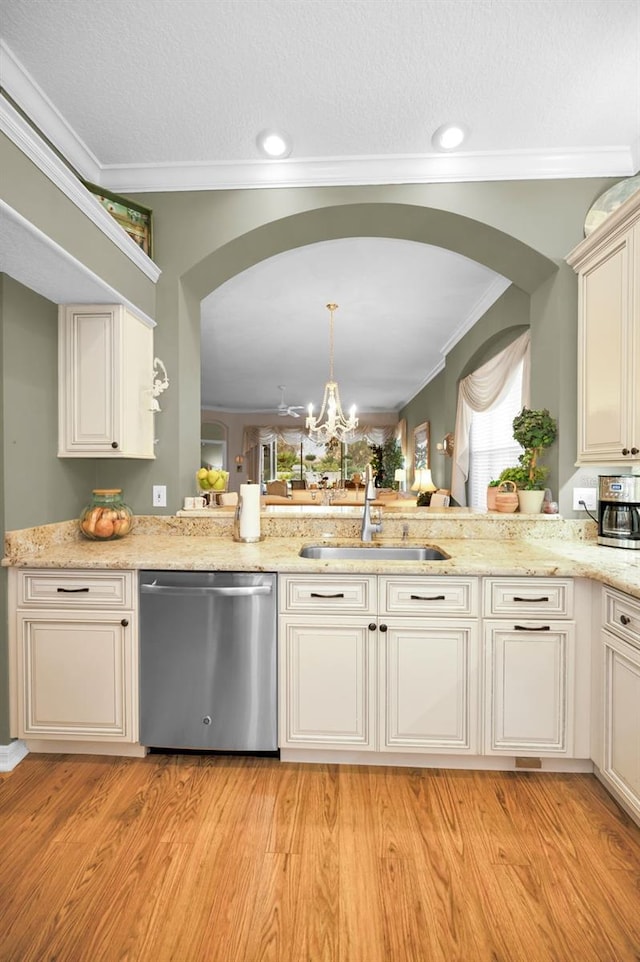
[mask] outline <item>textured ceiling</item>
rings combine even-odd
[[[579,176],[624,177],[636,172],[640,161],[640,0],[45,0],[0,0],[1,84],[84,178],[119,191],[297,183],[379,183]],[[318,403],[328,368],[328,300],[336,300],[336,371],[346,403],[368,410],[396,408],[410,397],[441,364],[443,351],[500,293],[506,282],[479,265],[439,249],[405,242],[356,238],[317,245],[270,259],[226,283],[203,304],[203,404],[231,409],[276,409],[284,383],[288,404]],[[53,300],[110,299],[111,293],[58,252],[38,254],[27,225],[10,222],[0,252],[0,268]],[[271,126],[285,129],[293,139],[292,157],[280,163],[261,159],[254,142],[258,131]],[[471,133],[461,152],[437,155],[430,142],[435,129],[451,119],[465,124]]]
[[[100,165],[161,165],[260,161],[254,137],[264,127],[283,127],[294,140],[292,159],[429,155],[433,130],[449,120],[464,122],[472,131],[464,153],[589,151],[632,146],[638,161],[639,112],[639,8],[637,0],[134,0],[0,0],[0,29],[6,45]]]

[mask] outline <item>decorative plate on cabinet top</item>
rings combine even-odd
[[[637,191],[640,190],[640,174],[636,174],[616,184],[603,193],[594,203],[589,210],[585,219],[584,230],[585,237],[598,227],[609,215]]]

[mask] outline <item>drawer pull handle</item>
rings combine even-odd
[[[549,631],[551,630],[549,625],[542,626],[530,627],[519,625],[514,625],[514,630],[523,631]]]
[[[623,614],[621,615],[620,616],[620,620],[621,624],[625,626],[631,623],[631,618],[628,616]]]
[[[327,594],[314,592],[310,592],[310,597],[315,598],[323,598],[327,599],[340,598],[345,598],[344,592],[340,592],[332,594]]]
[[[514,602],[530,602],[534,603],[543,602],[547,602],[550,600],[548,596],[543,596],[535,598],[528,598],[517,596],[513,597]]]
[[[58,587],[56,592],[63,593],[88,593],[91,589],[88,587],[72,588]]]
[[[447,600],[445,595],[429,596],[422,596],[414,594],[410,594],[410,600],[433,601]]]

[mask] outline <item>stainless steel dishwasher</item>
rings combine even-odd
[[[151,748],[197,749],[244,752],[273,752],[277,750],[276,584],[274,573],[173,571],[141,571],[140,576],[140,743]]]

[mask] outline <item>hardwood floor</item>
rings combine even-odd
[[[638,962],[640,958],[640,832],[592,776],[450,771],[280,763],[274,759],[154,755],[139,759],[29,755],[10,775],[0,776],[0,962],[383,962]]]

